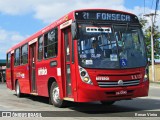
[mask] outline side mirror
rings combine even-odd
[[[78,39],[78,29],[77,24],[78,23],[74,22],[71,24],[71,28],[72,38],[73,40]]]

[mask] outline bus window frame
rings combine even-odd
[[[37,57],[38,62],[42,61],[44,58],[44,34],[43,34],[39,36],[38,39],[38,46],[37,44],[38,48],[37,46],[37,54],[38,52]],[[42,36],[42,57],[43,58],[39,59],[39,41]]]
[[[7,55],[7,61],[6,68],[11,68],[11,52],[8,52]],[[8,65],[9,65],[9,66],[8,67]]]
[[[56,27],[55,27],[51,29],[45,33],[43,35],[43,59],[46,60],[53,58],[56,58],[58,55],[58,26]],[[57,49],[54,50],[57,51],[57,52],[54,53],[56,54],[50,57],[45,57],[45,47],[49,47],[47,46],[49,45],[46,46],[45,45],[45,41],[48,40],[48,33],[50,33],[52,31],[55,30],[56,34],[56,36],[57,42],[52,43],[54,44],[49,44],[52,45],[57,43],[57,47],[56,45]],[[45,39],[45,36],[47,36],[47,39]]]
[[[29,52],[29,48],[28,43],[25,44],[20,47],[20,63],[21,67],[23,65],[25,65],[29,63],[29,56],[28,58]],[[27,63],[21,63],[23,62],[22,53],[22,49],[26,44],[27,48]]]
[[[21,47],[17,47],[15,50],[14,55],[14,66],[16,67],[21,65]],[[19,64],[17,65],[15,61],[16,59],[16,52],[19,48]]]

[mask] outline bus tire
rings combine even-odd
[[[101,104],[108,106],[112,105],[116,102],[114,101],[101,101]]]
[[[16,93],[17,97],[20,97],[18,98],[22,97],[22,94],[20,89],[20,85],[18,81],[16,83]]]
[[[50,89],[50,103],[56,107],[57,107],[61,108],[65,106],[65,101],[61,99],[60,100],[59,88],[56,82],[53,82]]]

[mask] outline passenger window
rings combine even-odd
[[[40,38],[39,36],[38,43],[38,60],[42,60],[43,58],[43,36],[41,36]]]
[[[46,34],[45,33],[44,40],[44,58],[48,58],[55,57],[57,54],[57,49],[58,43],[57,42],[58,40],[57,35],[58,37],[57,33],[57,29],[54,29],[52,30]]]
[[[25,64],[28,63],[28,44],[27,44],[23,46],[22,45],[21,52],[21,64]]]
[[[7,55],[7,68],[10,68],[11,62],[11,54],[9,52]]]
[[[14,57],[15,55],[14,62],[15,67],[16,66],[20,65],[20,49],[19,48],[15,50],[15,54]]]

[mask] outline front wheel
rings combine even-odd
[[[102,104],[105,105],[109,106],[114,104],[116,102],[114,101],[101,101]]]
[[[65,101],[61,99],[60,100],[60,95],[59,88],[56,82],[53,82],[51,86],[50,93],[50,100],[51,104],[52,104],[56,107],[60,107],[58,108],[63,107],[65,106]]]
[[[18,98],[22,97],[22,94],[20,88],[19,82],[17,80],[16,85],[16,93],[17,97],[20,97]]]

